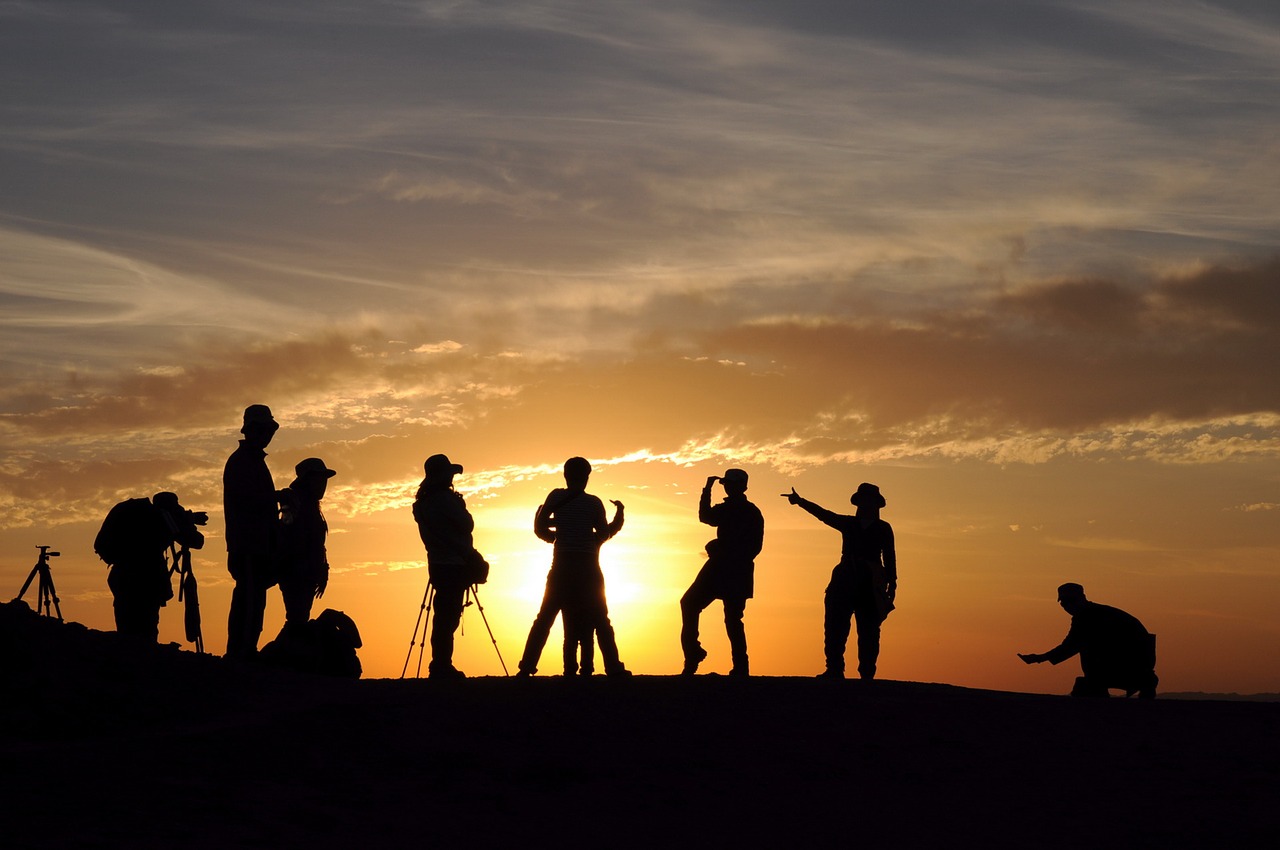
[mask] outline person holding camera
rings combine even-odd
[[[295,465],[296,477],[289,487],[279,493],[281,509],[281,548],[279,583],[286,613],[285,628],[293,628],[309,623],[314,600],[323,597],[329,577],[326,543],[328,527],[320,505],[326,491],[329,479],[336,475],[320,458],[310,457]]]
[[[142,644],[157,643],[160,610],[174,595],[165,551],[173,550],[176,563],[178,548],[200,549],[205,538],[196,526],[207,523],[208,513],[187,511],[173,492],[160,492],[150,498],[129,499],[114,506],[108,514],[95,540],[94,549],[111,567],[107,580],[112,595],[117,634],[126,640]]]
[[[878,487],[869,483],[861,483],[849,501],[857,508],[854,516],[837,514],[799,496],[793,487],[784,497],[842,534],[842,558],[833,571],[825,593],[824,640],[826,669],[819,677],[841,679],[845,676],[845,650],[852,618],[856,622],[859,676],[863,679],[874,679],[880,646],[881,625],[894,606],[897,586],[896,556],[893,531],[889,523],[880,518],[880,510],[887,504]]]
[[[227,659],[250,660],[256,655],[263,625],[268,589],[277,583],[278,532],[279,520],[277,493],[271,473],[265,461],[266,449],[279,427],[267,405],[255,404],[245,408],[241,431],[243,438],[226,463],[223,476],[224,506],[228,555],[228,570],[234,581],[228,620]]]
[[[725,625],[731,648],[732,668],[729,675],[746,676],[750,673],[744,622],[745,602],[753,596],[754,560],[763,547],[764,521],[759,508],[747,499],[748,474],[743,469],[731,468],[722,476],[709,476],[701,493],[698,514],[700,522],[716,528],[716,538],[706,545],[707,560],[680,601],[682,620],[681,643],[684,655],[683,675],[693,675],[708,653],[699,642],[699,615],[716,599],[722,599]],[[711,505],[711,492],[718,481],[727,495],[718,505]]]
[[[433,602],[434,612],[430,640],[432,657],[429,667],[429,678],[456,679],[465,678],[465,674],[453,666],[454,634],[460,622],[467,589],[486,580],[488,567],[473,544],[474,521],[461,494],[454,490],[454,477],[463,472],[463,466],[453,463],[445,454],[434,454],[424,462],[424,478],[419,487],[413,506],[413,515],[428,557],[429,580],[434,590]]]

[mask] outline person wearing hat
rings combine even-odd
[[[700,522],[716,528],[716,538],[706,545],[707,560],[680,601],[682,619],[681,642],[684,658],[683,675],[693,675],[708,653],[699,642],[699,615],[716,599],[722,599],[725,625],[731,648],[732,667],[729,675],[746,676],[750,674],[744,620],[745,602],[753,596],[754,560],[763,547],[764,521],[761,512],[745,495],[748,485],[748,474],[742,469],[730,468],[721,476],[708,476],[700,496],[698,516]],[[725,499],[717,505],[711,505],[711,493],[717,480],[727,493]]]
[[[624,504],[611,500],[616,509],[614,519],[608,522],[601,498],[585,492],[592,466],[584,457],[572,457],[565,462],[563,470],[566,487],[551,490],[535,515],[534,532],[541,540],[554,544],[553,556],[542,603],[529,632],[517,675],[524,678],[534,673],[556,616],[563,614],[565,676],[591,675],[594,666],[592,639],[598,639],[605,672],[611,676],[631,676],[620,660],[614,630],[609,620],[603,575],[599,561],[599,547],[618,533],[624,522]],[[578,646],[582,649],[581,668],[577,656]]]
[[[845,674],[845,650],[852,618],[856,623],[859,677],[863,679],[874,679],[880,646],[881,625],[894,606],[897,584],[896,557],[893,532],[889,523],[880,518],[880,511],[886,504],[877,485],[862,482],[849,500],[857,508],[854,516],[837,514],[799,496],[793,487],[784,497],[842,534],[842,558],[833,571],[825,594],[824,639],[826,669],[820,676],[826,678],[843,678]]]
[[[1110,688],[1120,689],[1145,699],[1154,698],[1158,681],[1155,671],[1155,639],[1137,618],[1117,608],[1088,601],[1082,586],[1077,583],[1066,583],[1058,587],[1058,603],[1072,617],[1069,632],[1060,645],[1043,654],[1018,654],[1026,664],[1049,662],[1056,665],[1078,654],[1080,658],[1082,676],[1076,679],[1071,695],[1081,697],[1106,697]]]
[[[174,595],[166,552],[173,551],[175,562],[182,548],[197,549],[203,547],[204,537],[197,527],[207,522],[207,513],[189,511],[180,504],[177,494],[162,491],[151,498],[132,498],[119,503],[110,510],[94,542],[95,551],[111,566],[106,582],[113,595],[113,607],[117,632],[123,639],[136,644],[153,644],[157,642],[160,610]]]
[[[313,601],[322,597],[327,587],[329,568],[326,549],[327,523],[322,513],[320,504],[326,492],[328,481],[336,474],[321,458],[310,457],[295,465],[295,479],[288,488],[280,493],[281,515],[281,543],[279,585],[286,612],[285,628],[296,628],[309,622]]]
[[[413,505],[413,514],[428,557],[429,581],[434,589],[433,604],[434,616],[430,638],[432,658],[429,667],[429,678],[464,679],[465,674],[453,666],[454,634],[460,622],[466,593],[473,581],[468,565],[479,558],[473,543],[474,521],[461,494],[454,490],[454,477],[463,472],[463,466],[453,463],[445,454],[434,454],[424,462],[424,475]]]
[[[243,438],[226,463],[223,475],[224,510],[228,556],[228,570],[234,581],[228,621],[227,658],[243,660],[256,656],[267,600],[267,590],[277,582],[278,531],[279,521],[277,497],[273,479],[265,460],[266,449],[279,427],[267,405],[255,404],[245,408],[241,431]]]

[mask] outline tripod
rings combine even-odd
[[[51,546],[36,546],[40,551],[37,563],[32,569],[15,600],[21,600],[35,578],[39,576],[36,611],[38,615],[42,611],[47,616],[52,616],[51,609],[55,612],[59,621],[63,621],[59,600],[50,571],[49,558],[61,556],[59,551],[49,551]]]
[[[428,639],[431,610],[435,595],[435,589],[430,579],[426,587],[400,678],[404,678],[416,643],[418,650],[418,658],[415,677],[420,677],[424,650]],[[479,598],[477,584],[471,584],[465,591],[463,608],[469,607],[474,603],[483,621],[505,675],[510,675],[503,659]],[[421,626],[422,638],[418,643],[418,634]]]

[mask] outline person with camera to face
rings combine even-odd
[[[226,463],[223,476],[224,506],[228,555],[228,570],[235,582],[228,619],[228,638],[226,656],[231,659],[248,660],[256,655],[263,625],[268,589],[277,583],[277,557],[279,520],[277,491],[265,459],[265,451],[279,427],[267,405],[255,404],[245,408],[241,431],[243,438]]]
[[[176,556],[178,548],[197,549],[203,547],[204,537],[197,527],[207,522],[207,513],[189,511],[179,503],[178,496],[171,492],[160,492],[150,498],[135,498],[118,503],[108,514],[95,540],[95,550],[111,567],[107,581],[112,594],[117,634],[128,641],[141,644],[157,643],[160,610],[174,595],[165,551],[173,550]]]

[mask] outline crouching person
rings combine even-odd
[[[1067,582],[1058,588],[1058,603],[1072,618],[1069,632],[1060,645],[1042,654],[1018,654],[1025,663],[1033,664],[1047,661],[1055,665],[1079,654],[1082,675],[1077,678],[1071,695],[1082,697],[1107,697],[1109,689],[1125,690],[1127,696],[1137,693],[1140,698],[1154,698],[1158,681],[1155,671],[1155,636],[1149,633],[1138,619],[1120,609],[1088,601],[1082,585]]]

